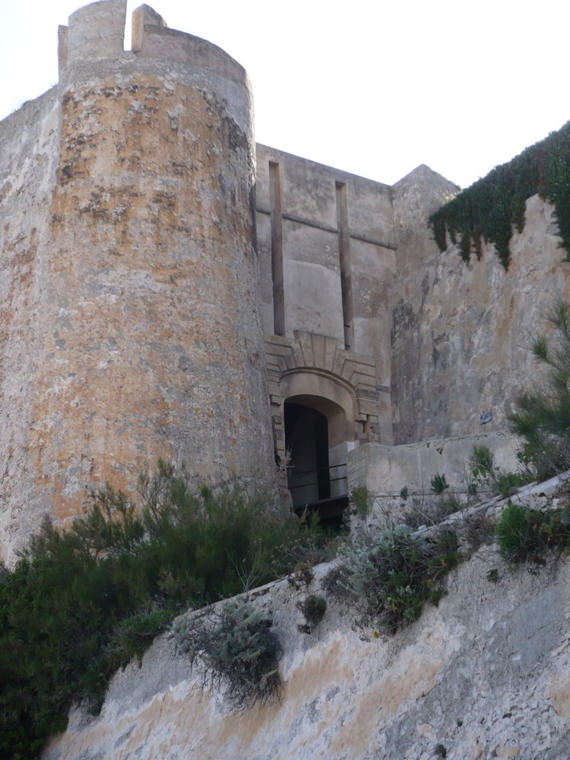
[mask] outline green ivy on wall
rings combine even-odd
[[[570,121],[558,131],[551,133],[548,137],[525,150],[508,163],[496,167],[487,175],[462,192],[432,215],[429,220],[437,244],[442,252],[447,248],[447,233],[453,243],[458,245],[462,258],[468,263],[471,254],[481,257],[482,240],[494,243],[498,255],[506,270],[510,260],[509,245],[514,226],[521,233],[525,223],[525,201],[536,193],[553,204],[562,247],[567,251],[566,260],[570,262]]]

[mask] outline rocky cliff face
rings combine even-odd
[[[391,639],[380,638],[373,628],[358,624],[358,612],[329,598],[325,618],[310,636],[299,632],[296,625],[302,620],[296,604],[308,591],[283,581],[253,592],[252,599],[271,615],[285,651],[281,664],[284,687],[280,701],[243,712],[232,712],[220,691],[201,687],[204,674],[176,652],[173,640],[166,635],[155,642],[140,667],[135,662],[114,677],[101,714],[95,718],[73,711],[67,732],[53,741],[43,760],[207,759],[216,760],[294,758],[421,760],[438,757],[460,760],[507,758],[567,760],[570,743],[570,644],[567,633],[570,616],[570,563],[553,559],[531,573],[527,567],[510,569],[501,561],[496,545],[484,545],[448,577],[448,594],[437,607],[427,608],[420,620]],[[536,507],[547,507],[552,499],[544,485],[520,498]],[[329,568],[319,567],[309,591],[318,590]],[[498,570],[499,582],[490,582],[486,576],[491,569]]]
[[[507,415],[517,395],[540,382],[539,371],[530,350],[534,336],[548,329],[547,316],[553,305],[570,296],[570,267],[560,246],[552,207],[535,195],[526,203],[526,223],[523,233],[515,233],[511,242],[512,257],[508,272],[503,268],[491,245],[484,246],[481,261],[472,256],[469,266],[462,261],[454,245],[441,255],[425,230],[426,242],[421,246],[413,234],[404,235],[399,250],[401,271],[400,288],[394,304],[392,326],[392,378],[395,442],[408,443],[434,437],[444,437],[505,429]],[[493,417],[483,428],[480,424],[481,414]]]

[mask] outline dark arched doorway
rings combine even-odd
[[[295,402],[284,402],[284,419],[286,448],[289,453],[288,469],[288,485],[294,506],[302,505],[330,497],[330,493],[328,421],[325,415],[313,408]]]
[[[318,511],[323,522],[340,523],[347,505],[346,490],[346,415],[341,407],[327,399],[306,395],[298,395],[289,398],[284,404],[285,444],[288,456],[287,483],[294,509],[300,513],[307,506]]]

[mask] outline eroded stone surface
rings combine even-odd
[[[473,257],[468,267],[453,246],[440,255],[426,226],[422,245],[421,226],[403,236],[398,250],[401,264],[399,290],[394,303],[392,326],[392,377],[395,441],[404,443],[505,429],[507,416],[520,392],[539,387],[544,377],[531,352],[532,343],[537,334],[549,331],[548,314],[559,301],[568,301],[570,294],[567,262],[560,246],[551,206],[535,195],[527,201],[525,227],[522,233],[515,233],[511,242],[512,256],[508,271],[504,270],[491,245],[484,245],[481,261]],[[490,411],[493,420],[481,426],[480,417]]]
[[[274,468],[251,206],[254,170],[250,90],[243,68],[210,43],[155,25],[143,28],[140,53],[122,53],[125,0],[90,5],[70,18],[68,57],[63,56],[60,83],[55,89],[0,124],[1,155],[0,176],[2,243],[0,262],[1,318],[0,325],[0,438],[2,555],[7,560],[40,524],[43,512],[61,521],[80,513],[88,490],[108,482],[133,494],[139,472],[155,468],[158,458],[186,465],[190,477],[218,483],[233,478],[269,487]],[[178,52],[168,59],[155,47],[163,34]],[[79,53],[84,36],[88,55]]]

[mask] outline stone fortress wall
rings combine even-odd
[[[329,468],[344,468],[343,489],[365,484],[374,495],[424,488],[434,472],[444,472],[453,486],[461,483],[472,443],[488,443],[504,467],[513,463],[514,443],[505,418],[517,393],[539,381],[529,347],[552,305],[570,293],[551,208],[537,197],[528,199],[526,229],[513,237],[512,265],[506,273],[490,247],[466,267],[453,247],[439,253],[426,218],[459,189],[424,165],[391,187],[253,143],[250,89],[244,69],[213,44],[168,28],[148,5],[134,12],[132,52],[122,50],[126,0],[106,0],[78,10],[60,32],[60,84],[0,123],[0,542],[2,557],[10,562],[46,512],[61,521],[81,511],[87,487],[109,483],[133,492],[139,472],[163,458],[185,464],[191,476],[219,481],[235,475],[246,481],[271,485],[274,475],[273,449],[284,460],[287,404],[309,409],[327,419]],[[506,574],[498,587],[485,581],[487,572],[499,566],[496,547],[486,546],[450,576],[448,598],[388,643],[356,625],[352,613],[332,605],[320,629],[312,638],[297,632],[297,593],[284,581],[256,592],[257,603],[271,610],[284,646],[282,703],[231,715],[219,694],[199,690],[200,675],[175,653],[168,635],[157,640],[140,667],[134,663],[114,678],[101,715],[95,719],[74,711],[68,731],[53,742],[45,758],[139,757],[371,757],[428,758],[442,744],[451,758],[518,757],[567,758],[570,706],[567,679],[568,566],[564,563],[542,575]],[[321,567],[311,590],[319,590]]]
[[[257,145],[257,235],[261,274],[261,293],[271,405],[277,455],[284,459],[286,442],[283,410],[286,399],[300,399],[322,412],[328,419],[330,476],[344,477],[348,451],[367,440],[392,441],[392,417],[390,387],[390,289],[395,275],[395,248],[390,187],[263,146]]]
[[[273,481],[273,457],[253,225],[254,152],[250,87],[244,69],[221,50],[200,39],[166,29],[160,17],[145,5],[134,14],[133,52],[123,52],[126,0],[110,0],[79,9],[60,32],[60,82],[54,89],[0,124],[1,162],[0,168],[2,249],[0,268],[3,318],[0,327],[0,397],[1,527],[4,555],[38,527],[44,511],[61,520],[79,512],[88,486],[111,484],[134,492],[139,471],[154,467],[159,457],[187,465],[190,475],[219,482],[234,476],[268,486]]]
[[[466,266],[453,244],[442,254],[427,237],[419,237],[416,230],[403,234],[398,249],[400,274],[392,305],[392,395],[394,446],[369,443],[350,455],[349,469],[353,469],[353,479],[367,485],[371,494],[397,494],[403,486],[429,493],[431,476],[444,472],[453,489],[464,489],[468,478],[468,460],[474,444],[487,445],[495,452],[496,463],[505,469],[516,469],[516,441],[509,431],[508,416],[521,392],[542,387],[547,376],[530,351],[535,336],[549,331],[548,315],[557,303],[570,300],[570,267],[560,246],[552,207],[536,195],[527,200],[524,232],[514,234],[511,242],[512,260],[506,272],[491,246],[484,245],[481,260]]]
[[[113,677],[100,716],[90,716],[80,709],[72,710],[67,730],[53,739],[44,752],[43,760],[152,760],[156,758],[218,760],[245,758],[291,760],[326,758],[333,760],[427,760],[445,756],[450,760],[490,760],[494,758],[528,760],[567,760],[570,743],[570,705],[568,620],[570,616],[570,564],[562,559],[531,573],[526,566],[508,570],[495,545],[484,545],[448,576],[448,593],[437,606],[425,607],[421,619],[388,638],[360,620],[357,611],[325,591],[330,565],[319,565],[309,587],[282,580],[255,590],[247,599],[269,616],[284,648],[280,668],[284,683],[280,700],[241,711],[232,710],[219,686],[204,686],[204,672],[178,651],[172,634],[157,638],[140,663],[134,661]],[[310,592],[327,595],[327,608],[323,621],[308,635],[297,630],[304,619],[297,606]],[[520,502],[537,509],[555,504],[559,478],[516,497]],[[499,513],[505,502],[482,510]],[[494,569],[499,582],[490,582],[486,576]]]
[[[350,421],[339,457],[348,463],[348,488],[365,484],[372,495],[395,496],[404,486],[425,493],[435,472],[444,472],[453,488],[465,489],[472,446],[489,444],[502,468],[516,467],[516,441],[509,432],[508,416],[518,395],[544,379],[530,349],[536,333],[548,330],[548,314],[554,304],[570,297],[568,271],[549,204],[534,196],[527,201],[526,226],[511,242],[512,262],[506,272],[490,244],[483,247],[482,259],[466,265],[453,244],[442,255],[427,224],[428,216],[458,189],[424,165],[419,167],[391,188],[258,145],[258,240],[261,268],[262,300],[273,418],[279,439],[284,399],[304,391],[336,402]],[[284,315],[281,333],[276,335],[275,278],[271,268],[276,248],[283,261],[281,308]],[[349,270],[349,309],[343,301],[343,265]],[[343,240],[341,202],[347,203],[347,233]],[[340,392],[343,382],[354,402],[348,404]],[[327,360],[327,346],[334,341],[335,360]],[[274,184],[279,180],[280,197],[271,192],[271,172]],[[342,374],[340,356],[350,365],[350,374]],[[305,376],[314,363],[319,380]],[[343,326],[347,325],[351,345],[348,351]],[[343,244],[349,255],[343,262]],[[276,238],[277,218],[282,225]]]
[[[513,464],[513,445],[505,417],[516,395],[531,383],[537,369],[527,348],[553,302],[568,295],[568,282],[550,206],[533,197],[527,203],[527,227],[514,237],[512,263],[507,273],[489,248],[467,267],[452,246],[441,255],[426,222],[429,215],[458,191],[458,187],[423,165],[391,187],[254,143],[249,82],[243,68],[213,44],[166,27],[158,13],[143,5],[133,16],[133,50],[123,51],[125,0],[106,0],[81,8],[60,31],[60,83],[0,123],[0,296],[0,531],[3,557],[10,559],[47,511],[60,521],[80,512],[87,488],[109,483],[133,493],[140,470],[153,467],[159,457],[185,464],[191,476],[218,481],[234,476],[268,486],[274,476],[274,457],[285,463],[287,403],[326,419],[332,497],[365,483],[372,493],[397,493],[404,486],[421,489],[437,470],[459,485],[472,443],[488,441],[505,465]]]

